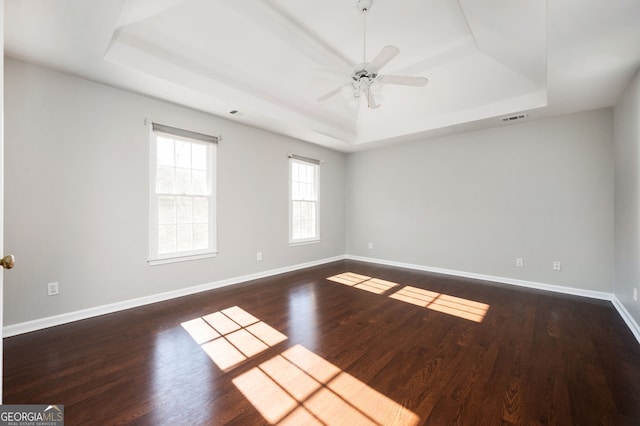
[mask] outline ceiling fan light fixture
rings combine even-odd
[[[376,79],[375,78],[372,82],[371,80],[369,87],[372,93],[377,97],[382,94],[383,85]]]

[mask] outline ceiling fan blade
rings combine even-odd
[[[368,108],[373,109],[377,109],[380,105],[376,103],[375,97],[370,88],[368,88],[366,92],[367,104]]]
[[[342,89],[342,86],[339,87],[333,90],[318,98],[317,101],[322,102],[340,93]]]
[[[383,75],[378,77],[381,83],[390,84],[410,86],[421,87],[426,85],[429,81],[427,78],[423,77],[408,76],[392,75]]]
[[[399,48],[394,46],[388,46],[384,47],[372,61],[369,67],[369,71],[373,73],[378,73],[381,68],[382,68],[396,56],[399,54]]]

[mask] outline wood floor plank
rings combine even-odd
[[[353,261],[340,261],[4,339],[4,403],[9,404],[64,404],[67,424],[207,425],[212,424],[339,424],[352,421],[391,424],[502,425],[640,424],[640,346],[609,302]],[[243,359],[218,366],[214,360],[230,359],[240,353]]]

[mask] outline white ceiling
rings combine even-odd
[[[367,16],[366,58],[368,62],[386,45],[398,46],[401,53],[385,66],[381,73],[428,77],[427,87],[384,86],[382,107],[368,110],[364,102],[354,108],[339,94],[322,103],[317,98],[345,83],[345,77],[363,57],[363,17],[353,0],[5,0],[5,52],[9,55],[99,82],[171,101],[251,125],[344,151],[475,128],[502,125],[499,117],[526,111],[531,118],[611,106],[640,65],[640,0],[376,0]]]

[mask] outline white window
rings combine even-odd
[[[151,138],[150,220],[150,263],[163,263],[170,261],[186,260],[212,256],[216,254],[215,187],[215,173],[217,137],[202,134],[153,123]]]
[[[291,244],[303,243],[319,241],[320,237],[319,230],[319,161],[293,155],[290,155],[290,206],[289,237]]]

